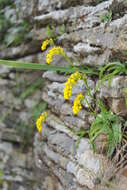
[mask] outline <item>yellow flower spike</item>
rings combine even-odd
[[[72,107],[74,115],[77,115],[82,108],[81,102],[84,98],[84,97],[81,92],[80,94],[78,94],[73,103],[73,107]]]
[[[53,56],[56,55],[65,55],[65,52],[63,48],[58,46],[56,46],[51,49],[49,51],[46,56],[46,60],[47,64],[50,64],[53,60]]]
[[[78,72],[76,72],[70,76],[67,80],[65,84],[64,93],[64,98],[65,100],[69,100],[69,99],[71,96],[71,92],[72,88],[76,83],[77,81],[81,79],[82,75]]]
[[[45,121],[47,117],[47,112],[44,112],[44,114],[43,112],[37,120],[36,123],[36,127],[39,133],[43,132],[42,131],[42,125]]]
[[[49,44],[52,45],[53,43],[53,39],[51,37],[50,39],[46,39],[42,44],[41,49],[42,51],[46,50],[46,49]]]

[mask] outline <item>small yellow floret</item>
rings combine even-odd
[[[73,107],[72,107],[74,115],[77,115],[78,113],[82,108],[81,102],[84,98],[84,97],[81,92],[80,94],[78,94],[73,103]]]
[[[50,39],[46,39],[42,44],[41,49],[42,51],[46,50],[46,49],[48,45],[53,43],[53,39],[51,37]]]
[[[42,131],[42,123],[44,123],[47,117],[47,112],[44,112],[44,114],[43,112],[37,120],[36,123],[37,130],[41,133]]]
[[[55,46],[57,47],[52,47],[54,48],[50,49],[46,56],[46,60],[47,64],[50,64],[53,60],[53,56],[56,55],[65,55],[65,52],[63,48],[58,46],[59,47]]]
[[[81,74],[79,72],[75,72],[75,73],[71,75],[68,79],[65,84],[64,93],[64,99],[67,100],[71,97],[71,94],[72,88],[76,83],[77,81],[81,79]]]

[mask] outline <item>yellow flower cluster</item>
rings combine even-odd
[[[42,131],[42,123],[44,123],[47,117],[47,112],[44,112],[44,114],[43,112],[37,120],[36,123],[37,130],[41,133]]]
[[[65,55],[65,52],[63,48],[58,46],[59,47],[56,46],[54,47],[50,50],[49,51],[47,55],[46,56],[46,61],[49,65],[53,60],[53,56],[56,55]]]
[[[84,98],[84,97],[81,92],[80,94],[78,94],[73,103],[73,107],[72,107],[74,115],[77,115],[78,113],[82,108],[81,102]]]
[[[50,39],[46,39],[42,44],[41,49],[42,51],[46,50],[46,49],[48,45],[53,43],[53,39],[51,37]]]
[[[77,81],[81,79],[81,74],[79,72],[75,72],[75,73],[71,75],[68,79],[65,84],[64,93],[64,99],[67,100],[71,97],[71,94],[72,88],[76,83]]]

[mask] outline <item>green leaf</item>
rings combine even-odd
[[[122,135],[121,124],[114,123],[112,126],[113,132],[114,138],[113,136],[115,144],[120,144],[122,140]]]
[[[46,28],[46,33],[48,37],[49,38],[50,38],[54,37],[54,33],[53,29],[51,29],[48,25]]]
[[[38,117],[39,117],[41,113],[45,111],[48,105],[47,102],[42,101],[42,102],[38,104],[33,108],[32,107],[31,113],[32,111],[32,117],[34,123]]]
[[[66,72],[71,72],[71,73],[76,71],[79,70],[78,68],[69,66],[67,67],[57,66],[44,64],[40,64],[36,63],[38,64],[32,63],[26,63],[18,61],[12,61],[4,60],[0,60],[0,65],[3,65],[15,68],[26,69],[41,70],[55,71]]]
[[[89,74],[87,75],[91,76],[91,73],[86,69],[88,68],[84,69],[83,67],[79,67],[65,66],[67,67],[59,66],[51,65],[43,64],[33,63],[29,63],[17,61],[16,61],[0,60],[0,65],[3,65],[15,68],[24,69],[40,70],[47,71],[45,70],[52,71],[58,71],[64,73],[75,73],[73,72],[80,71],[78,72]],[[97,75],[97,73],[95,72],[93,72],[93,75]]]
[[[121,121],[122,123],[121,117],[119,117],[109,110],[109,111],[106,109],[102,101],[100,100],[99,99],[98,103],[100,110],[101,110],[99,114],[98,114],[93,122],[89,131],[89,135],[90,141],[95,152],[96,147],[95,140],[100,134],[105,134],[107,137],[107,154],[109,157],[113,153],[114,149],[117,145],[121,143],[122,139],[122,128]]]
[[[62,24],[59,28],[59,33],[61,36],[64,32],[65,34],[65,31],[66,29],[64,24]]]

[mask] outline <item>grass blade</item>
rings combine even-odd
[[[61,66],[49,65],[45,64],[31,63],[24,62],[26,63],[19,61],[14,61],[4,60],[0,60],[0,65],[4,65],[9,67],[23,69],[41,70],[46,71],[58,71],[64,73],[73,73],[77,71],[88,74],[89,75],[98,75],[97,71],[94,71],[90,70],[86,67],[87,68],[80,67],[64,66],[65,67]]]

